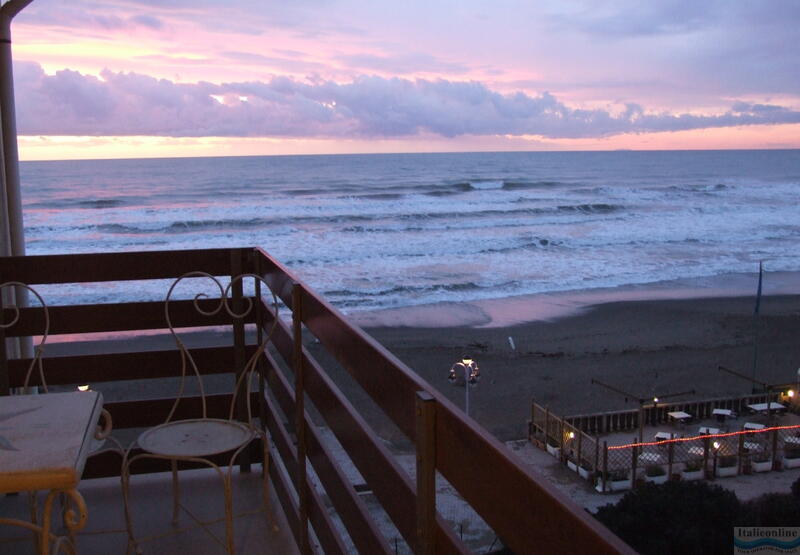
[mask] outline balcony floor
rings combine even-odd
[[[181,471],[180,480],[182,509],[178,526],[171,525],[172,499],[170,473],[132,476],[131,485],[132,511],[134,529],[143,554],[185,553],[208,555],[225,553],[225,536],[223,494],[221,482],[213,469]],[[273,553],[290,554],[299,553],[281,507],[270,485],[270,513],[274,519],[276,530],[261,507],[261,485],[260,466],[255,466],[252,473],[243,474],[234,470],[233,489],[235,546],[237,553]],[[125,554],[127,539],[120,481],[117,477],[82,481],[79,488],[87,504],[89,516],[87,525],[77,536],[77,553],[96,554]],[[31,532],[19,527],[0,526],[0,552],[5,555],[32,554],[35,550]],[[29,517],[28,496],[22,494],[14,496],[0,496],[0,516],[23,519]],[[40,493],[40,506],[44,498]]]

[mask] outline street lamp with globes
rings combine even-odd
[[[452,383],[456,382],[458,374],[463,372],[464,377],[465,397],[465,413],[469,417],[469,391],[470,387],[476,385],[480,378],[480,372],[477,363],[469,356],[465,354],[460,361],[455,363],[450,369],[448,379]]]

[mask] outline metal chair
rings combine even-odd
[[[164,305],[166,322],[179,350],[181,359],[181,376],[178,394],[164,423],[144,431],[126,452],[121,475],[129,551],[139,552],[138,543],[134,536],[130,505],[130,468],[135,461],[146,458],[169,460],[171,464],[173,489],[173,524],[177,524],[180,507],[178,475],[178,461],[185,461],[204,464],[214,469],[222,480],[224,492],[226,547],[228,553],[234,553],[233,531],[232,472],[237,458],[253,440],[260,439],[263,451],[262,480],[264,509],[268,514],[268,482],[269,446],[265,432],[253,423],[250,398],[251,394],[252,374],[256,371],[259,358],[264,352],[277,326],[278,303],[275,294],[270,291],[274,308],[274,321],[269,333],[265,334],[237,378],[227,419],[210,418],[207,413],[205,390],[199,369],[192,355],[176,331],[170,316],[170,304],[175,287],[183,280],[189,278],[206,278],[216,285],[220,292],[219,303],[212,311],[204,310],[198,302],[209,295],[197,294],[193,300],[193,306],[201,316],[212,317],[224,310],[233,320],[243,320],[255,306],[247,296],[240,299],[247,304],[241,313],[230,308],[228,295],[235,283],[253,277],[257,286],[256,291],[259,295],[260,283],[265,283],[261,277],[253,274],[243,274],[232,278],[225,289],[215,277],[205,272],[196,271],[184,274],[174,281],[168,291]],[[172,420],[184,392],[187,366],[191,368],[198,382],[202,411],[200,418]],[[237,396],[244,383],[245,387],[246,423],[234,418]],[[226,472],[209,458],[231,452]],[[137,447],[141,449],[141,453],[133,454]]]
[[[44,318],[44,327],[39,344],[34,350],[34,355],[29,364],[21,390],[22,394],[32,394],[31,387],[41,387],[42,393],[49,393],[43,365],[44,348],[50,332],[50,319],[48,307],[41,295],[30,285],[14,280],[0,284],[0,293],[7,288],[22,288],[34,295],[42,307]],[[63,547],[74,549],[74,533],[85,525],[85,506],[81,506],[82,501],[70,496],[68,499],[78,506],[74,509],[69,509],[66,494],[60,496],[64,524],[67,530],[67,538],[70,544],[64,545],[65,539],[49,533],[49,541],[53,541],[56,552]],[[107,451],[112,451],[124,456],[124,450],[116,438],[111,437],[112,421],[111,414],[105,409],[101,409],[101,422],[95,433],[88,457],[94,456]],[[29,492],[31,522],[31,529],[36,530],[41,527],[38,522],[38,505],[36,491]],[[20,317],[19,307],[15,304],[8,307],[14,314],[10,322],[6,323],[0,322],[0,329],[8,329],[16,325]],[[52,500],[48,498],[43,511],[43,522],[51,517],[50,504]],[[31,379],[35,371],[38,379],[31,385]],[[106,441],[113,443],[114,447],[104,448]]]

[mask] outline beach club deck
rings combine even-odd
[[[243,288],[232,287],[233,303],[252,299],[255,307],[242,322],[222,312],[210,317],[198,313],[192,300],[173,301],[173,324],[178,330],[227,329],[228,344],[195,344],[191,350],[203,377],[229,386],[206,393],[210,416],[221,416],[231,402],[234,376],[257,346],[256,338],[273,330],[268,349],[257,358],[258,390],[251,392],[252,412],[269,438],[269,516],[260,511],[262,451],[254,442],[246,450],[233,477],[235,546],[238,552],[300,553],[465,553],[489,548],[462,540],[457,524],[445,519],[437,502],[437,480],[446,480],[496,536],[495,549],[504,544],[516,553],[633,553],[628,546],[541,477],[525,468],[504,446],[375,341],[354,325],[259,248],[12,257],[0,258],[0,282],[19,281],[42,291],[82,284],[124,283],[131,292],[150,280],[163,280],[165,292],[177,277],[198,270],[230,282],[232,276],[255,273],[281,301],[277,320],[270,295],[255,286],[251,297]],[[175,399],[180,365],[179,350],[168,346],[163,297],[137,302],[119,302],[110,295],[99,304],[49,305],[50,335],[70,347],[44,351],[43,368],[52,391],[73,391],[80,383],[104,394],[104,406],[113,418],[113,435],[127,445],[140,431],[163,422]],[[183,513],[177,529],[170,525],[171,494],[169,461],[146,459],[131,469],[131,513],[143,552],[225,553],[221,486],[214,490],[215,474],[191,462],[180,462]],[[127,541],[122,510],[119,454],[111,451],[87,458],[78,488],[86,500],[88,522],[75,539],[80,553],[121,552]],[[416,447],[416,471],[408,473],[334,381],[329,372],[295,338],[318,342]],[[22,387],[29,360],[7,357],[5,339],[40,335],[44,325],[44,309],[33,299],[14,325],[1,331],[0,396]],[[29,531],[0,526],[0,552],[31,552],[33,544]],[[174,419],[197,418],[199,398],[185,393]],[[20,514],[23,495],[0,496],[0,517]],[[4,306],[2,323],[13,321],[14,311]],[[246,407],[239,403],[236,417],[246,421]],[[323,424],[331,433],[319,433]],[[391,523],[389,529],[376,515]]]

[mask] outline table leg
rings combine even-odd
[[[63,518],[64,524],[67,530],[68,540],[72,545],[74,552],[74,534],[85,526],[88,519],[88,511],[84,500],[80,492],[73,488],[66,490],[51,490],[47,496],[44,504],[41,530],[40,555],[47,555],[49,551],[49,543],[50,529],[53,505],[56,498],[61,495],[65,495],[67,499],[67,503],[72,502],[74,506],[68,508],[64,511]],[[63,540],[58,540],[59,544]]]

